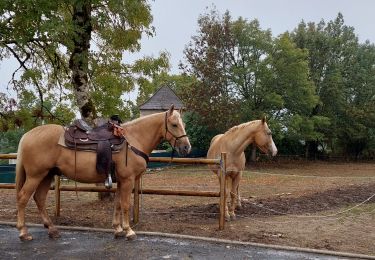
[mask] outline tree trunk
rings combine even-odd
[[[95,108],[89,95],[88,72],[88,56],[90,44],[92,28],[91,21],[91,0],[76,0],[73,4],[73,11],[72,18],[74,27],[73,42],[73,47],[69,62],[69,67],[72,71],[72,83],[74,90],[76,102],[82,118],[92,124],[93,120],[96,116]]]
[[[312,159],[316,160],[317,159],[318,151],[318,141],[307,141],[306,144],[306,153],[305,155],[307,159]]]
[[[255,162],[256,160],[256,148],[257,148],[255,144],[252,144],[251,147],[251,153],[250,160],[251,162]]]
[[[92,28],[91,21],[91,0],[76,0],[73,4],[73,12],[72,17],[74,28],[74,32],[72,40],[73,42],[73,47],[69,62],[69,67],[72,71],[72,77],[71,81],[73,86],[76,102],[82,118],[91,125],[94,125],[94,120],[96,117],[96,113],[94,105],[90,97],[88,79],[88,65],[90,44]],[[101,201],[106,198],[112,198],[111,193],[104,192],[106,193],[98,193],[98,197]],[[104,186],[104,184],[97,184],[97,186]]]

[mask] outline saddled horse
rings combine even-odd
[[[19,236],[21,240],[33,240],[25,224],[25,209],[29,199],[33,195],[44,225],[48,230],[49,236],[53,238],[60,237],[59,232],[52,222],[46,211],[45,201],[54,174],[60,172],[70,179],[86,183],[103,183],[106,178],[104,174],[98,174],[96,167],[96,154],[92,152],[71,150],[58,144],[60,136],[66,131],[62,126],[50,124],[37,127],[24,134],[19,144],[16,171],[17,210],[17,227],[20,232]],[[117,189],[114,204],[113,226],[115,237],[126,236],[129,240],[136,236],[129,223],[129,212],[131,195],[135,180],[146,170],[148,155],[164,139],[174,146],[179,154],[184,156],[190,152],[191,148],[180,114],[172,106],[168,111],[146,116],[121,125],[121,130],[129,145],[122,147],[119,152],[112,155],[112,159],[115,164],[116,169]],[[143,152],[143,157],[138,155]]]
[[[223,134],[216,135],[211,141],[210,147],[208,151],[207,158],[214,159],[219,159],[222,152],[227,152],[226,169],[226,181],[228,185],[231,179],[231,187],[226,188],[226,197],[229,199],[228,193],[231,195],[229,210],[227,204],[225,208],[225,216],[226,220],[235,219],[235,209],[237,205],[240,206],[240,197],[238,189],[242,174],[245,167],[246,160],[244,152],[247,146],[253,143],[263,152],[275,156],[277,153],[277,149],[273,141],[271,132],[266,122],[265,117],[261,120],[255,120],[235,126],[231,128]],[[217,166],[212,165],[210,167],[213,172],[217,174],[219,170]]]

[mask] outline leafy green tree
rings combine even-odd
[[[310,116],[313,109],[318,103],[319,99],[315,92],[315,85],[309,78],[308,55],[308,51],[296,48],[295,44],[291,41],[289,33],[284,33],[274,40],[274,48],[269,58],[269,63],[272,68],[267,80],[269,81],[267,91],[264,96],[269,99],[267,103],[271,110],[274,131],[276,134],[276,141],[280,141],[285,138],[284,143],[288,140],[293,143],[300,141],[305,143],[314,140],[323,140],[325,136],[320,133],[319,129],[328,126],[329,122],[328,118],[321,116]]]
[[[338,133],[338,144],[343,147],[347,154],[354,156],[357,158],[363,153],[367,153],[368,156],[375,152],[375,146],[373,142],[375,138],[373,129],[375,129],[375,45],[367,42],[358,46],[355,59],[350,70],[347,71],[347,79],[345,83],[345,103],[342,118],[338,123],[340,130]]]
[[[312,109],[318,102],[313,82],[309,79],[307,57],[307,52],[297,48],[292,42],[288,33],[274,39],[269,30],[262,30],[257,20],[250,21],[240,18],[233,22],[228,12],[220,17],[214,10],[208,14],[201,16],[198,21],[199,27],[198,35],[192,37],[192,41],[185,50],[186,63],[181,66],[185,73],[196,77],[199,81],[184,90],[189,98],[190,109],[198,114],[211,132],[222,132],[235,124],[260,118],[264,114],[268,115],[276,136],[280,140],[289,134],[289,130],[294,127],[299,134],[297,138],[305,140],[316,134],[315,118],[308,117]],[[306,120],[311,127],[306,128],[302,127]]]
[[[15,153],[17,152],[18,144],[20,139],[24,133],[24,130],[22,129],[18,129],[14,130],[10,130],[5,132],[0,132],[0,153]]]
[[[228,83],[228,76],[230,69],[230,58],[228,55],[228,51],[231,38],[229,29],[230,23],[230,17],[228,11],[221,19],[214,9],[210,14],[200,16],[198,20],[199,31],[197,35],[192,37],[192,41],[189,43],[184,51],[186,62],[179,64],[184,73],[197,79],[198,80],[183,90],[182,96],[189,111],[193,111],[199,114],[200,120],[200,125],[205,124],[210,131],[222,132],[239,122],[239,108],[236,100]]]
[[[373,120],[367,120],[366,113],[371,118],[374,113],[372,102],[374,85],[373,80],[374,63],[373,56],[373,46],[368,43],[360,46],[354,32],[354,28],[344,24],[343,16],[339,13],[336,19],[327,23],[323,21],[317,24],[301,22],[292,34],[292,39],[300,49],[308,50],[309,56],[310,78],[314,82],[320,101],[313,109],[310,118],[329,118],[330,125],[325,124],[319,130],[320,134],[316,139],[308,141],[308,151],[312,156],[318,152],[318,146],[327,146],[330,151],[337,154],[342,153],[346,155],[358,155],[366,146],[368,142],[369,130],[372,126]],[[324,136],[324,141],[320,137]]]
[[[39,100],[40,111],[53,114],[45,101],[50,98],[53,104],[60,104],[73,99],[80,112],[82,117],[90,121],[98,115],[107,116],[113,113],[119,113],[124,117],[129,117],[129,105],[122,100],[122,94],[133,90],[138,81],[144,81],[150,75],[168,67],[166,55],[162,54],[158,59],[147,57],[132,64],[123,64],[123,57],[124,51],[134,52],[140,49],[140,39],[142,35],[152,36],[154,30],[151,25],[152,19],[149,4],[144,0],[105,1],[101,0],[71,0],[67,1],[27,0],[5,0],[0,2],[0,59],[12,57],[18,61],[20,67],[14,72],[11,84],[14,89],[21,92],[31,88]]]
[[[191,112],[189,111],[185,113],[184,112],[183,119],[186,125],[186,131],[189,138],[191,144],[194,149],[198,149],[200,151],[207,151],[210,145],[210,144],[212,137],[217,133],[212,130],[211,130],[204,124],[202,124],[202,120],[200,117],[200,115],[195,112]]]

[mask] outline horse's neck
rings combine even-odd
[[[258,126],[256,122],[254,122],[242,127],[240,127],[236,129],[232,132],[227,135],[226,137],[232,153],[239,154],[243,153],[246,148],[254,141],[254,136],[256,132],[257,126]]]
[[[165,113],[159,113],[139,118],[129,123],[124,124],[123,126],[125,130],[125,136],[130,145],[132,145],[141,150],[147,154],[150,154],[155,147],[159,144],[163,136],[162,129],[164,122],[164,117]]]

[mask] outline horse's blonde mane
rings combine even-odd
[[[155,114],[151,114],[140,117],[126,122],[120,125],[123,127],[131,126],[136,125],[140,122],[150,117],[155,117],[155,115],[161,114],[159,113],[153,113]]]
[[[251,126],[260,121],[261,120],[255,120],[247,122],[246,122],[239,125],[234,126],[226,131],[224,134],[227,135],[232,133],[237,132],[237,131],[247,127]]]
[[[123,127],[131,126],[136,125],[141,121],[144,121],[142,120],[152,117],[156,117],[154,116],[162,114],[165,115],[166,112],[159,112],[161,113],[156,113],[143,116],[133,120],[126,122],[120,125]],[[173,114],[178,113],[178,111],[174,111]]]

